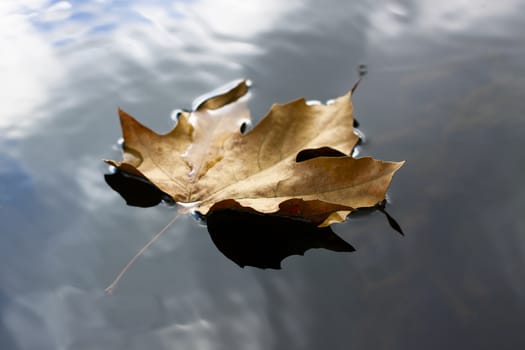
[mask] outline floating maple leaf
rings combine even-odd
[[[241,266],[249,265],[264,268],[280,268],[280,261],[291,254],[302,254],[310,248],[324,248],[335,251],[354,251],[353,247],[340,238],[328,227],[331,223],[344,221],[349,212],[362,208],[377,208],[385,213],[391,226],[402,234],[399,225],[384,210],[384,197],[393,175],[405,163],[379,161],[368,157],[357,159],[349,156],[359,139],[354,130],[353,108],[350,97],[357,84],[351,91],[327,105],[312,105],[301,99],[280,105],[274,105],[266,117],[251,130],[244,132],[250,121],[247,99],[248,85],[244,80],[203,99],[193,107],[193,111],[180,113],[175,128],[163,136],[142,125],[124,111],[119,111],[124,140],[122,161],[105,161],[116,168],[115,173],[105,175],[106,182],[124,197],[128,204],[146,207],[156,205],[162,200],[178,203],[205,217],[211,238],[221,252]],[[135,255],[105,291],[112,293],[118,282],[131,265],[175,220],[177,216]],[[250,230],[249,235],[240,233],[243,229]]]
[[[117,168],[119,173],[157,189],[149,202],[156,204],[164,195],[178,203],[190,203],[195,211],[205,216],[217,210],[232,208],[301,219],[322,227],[344,220],[350,212],[359,208],[374,206],[383,200],[393,175],[404,163],[380,161],[367,157],[356,159],[349,155],[359,140],[353,129],[354,118],[350,92],[327,105],[310,105],[303,98],[284,104],[274,104],[267,115],[251,130],[243,132],[244,126],[251,121],[247,104],[247,83],[242,81],[225,92],[207,99],[194,108],[193,112],[181,112],[175,127],[169,133],[161,135],[142,125],[124,111],[119,111],[124,140],[123,160],[119,162],[111,160],[106,161]],[[121,191],[123,184],[108,182],[132,204],[137,200],[132,191]]]

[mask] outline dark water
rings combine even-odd
[[[2,1],[0,8],[0,301],[0,349],[324,349],[516,349],[525,347],[525,185],[525,35],[525,3],[519,0],[483,1],[320,1],[89,1]],[[104,289],[132,254],[171,219],[174,209],[162,206],[146,209],[128,207],[104,182],[103,158],[120,159],[116,142],[120,134],[116,110],[120,106],[159,132],[171,128],[170,114],[175,108],[190,107],[193,98],[235,78],[245,77],[253,80],[252,116],[261,117],[273,102],[284,102],[302,96],[323,101],[344,94],[356,80],[358,64],[367,64],[369,73],[354,96],[356,115],[367,138],[360,154],[388,160],[408,160],[391,183],[389,210],[406,232],[404,239],[393,231],[379,212],[332,227],[358,250],[350,254],[316,250],[284,260],[282,271],[240,268],[217,251],[206,230],[190,217],[182,218],[130,271],[113,297],[104,296]]]

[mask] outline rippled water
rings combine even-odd
[[[3,0],[0,5],[0,293],[0,349],[421,349],[521,348],[525,346],[525,221],[524,217],[525,131],[525,3],[519,0],[481,1],[322,1],[123,1],[99,0],[85,1]],[[130,256],[171,219],[174,210],[163,206],[146,209],[128,207],[104,182],[102,158],[120,158],[116,142],[120,134],[116,110],[120,106],[159,132],[172,127],[171,112],[177,108],[190,108],[193,98],[226,82],[243,77],[253,80],[252,116],[260,118],[273,102],[284,102],[301,96],[322,101],[344,94],[356,80],[358,64],[367,64],[369,73],[354,96],[356,115],[367,138],[360,154],[388,160],[408,160],[392,182],[389,211],[401,224],[407,236],[396,235],[379,212],[334,226],[334,230],[358,249],[354,254],[314,250],[285,260],[281,271],[240,268],[216,250],[205,228],[190,217],[183,218],[132,268],[113,297],[105,296],[103,290]]]

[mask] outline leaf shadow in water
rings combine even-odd
[[[330,227],[319,227],[309,222],[276,215],[266,215],[234,209],[222,209],[209,214],[206,219],[208,231],[216,247],[227,257],[241,267],[250,266],[261,268],[267,268],[280,269],[282,260],[291,255],[302,255],[308,250],[314,248],[323,248],[338,252],[351,252],[356,250],[352,246],[334,233]]]
[[[330,227],[318,227],[310,222],[276,215],[262,214],[234,209],[221,209],[209,214],[206,219],[208,231],[216,247],[228,258],[241,267],[252,266],[264,269],[267,268],[280,269],[282,260],[291,255],[303,255],[308,249],[322,248],[337,252],[350,252],[355,251],[354,247],[334,233]],[[385,215],[390,226],[400,234],[404,235],[400,226],[394,218],[385,211],[386,201],[374,207],[360,210],[355,214],[359,216],[368,215],[375,211],[380,211]]]
[[[165,193],[152,183],[140,177],[118,170],[115,171],[115,172],[103,175],[107,184],[125,200],[127,205],[146,208],[155,206],[164,201],[170,204],[174,203],[170,196]]]
[[[291,255],[303,255],[308,249],[322,248],[337,252],[350,252],[355,251],[354,247],[335,234],[330,227],[319,227],[307,221],[282,216],[243,211],[236,208],[216,210],[205,218],[208,231],[213,242],[221,253],[241,267],[250,266],[261,268],[280,269],[282,260]],[[153,184],[143,179],[121,171],[105,175],[105,179],[109,186],[123,197],[128,205],[142,207],[149,207],[157,205],[162,201],[173,203],[170,197],[159,189]],[[354,212],[349,216],[365,216],[369,215],[377,210],[385,214],[388,222],[393,229],[403,235],[402,229],[393,217],[386,212],[386,200],[374,207],[361,209]],[[320,149],[306,151],[298,157],[298,161],[303,161],[317,155],[321,152],[326,156],[327,150]]]

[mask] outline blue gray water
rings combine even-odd
[[[87,0],[83,1],[3,0],[0,6],[0,346],[1,350],[89,349],[515,349],[525,347],[525,185],[525,35],[525,2],[521,0],[480,1],[346,1],[208,0],[150,1]],[[253,81],[251,108],[254,119],[261,118],[272,104],[302,97],[324,101],[344,94],[355,81],[359,64],[367,64],[369,72],[354,97],[356,115],[367,138],[360,153],[387,160],[408,160],[391,183],[389,210],[407,233],[404,238],[394,232],[379,212],[334,226],[333,230],[358,249],[353,254],[315,250],[285,259],[282,270],[241,269],[215,249],[205,228],[190,217],[181,218],[126,275],[114,296],[104,296],[104,290],[128,258],[172,218],[174,209],[164,206],[145,209],[129,207],[104,183],[104,158],[119,159],[117,110],[119,106],[159,132],[170,130],[172,110],[191,107],[192,98],[232,80],[246,77]]]

